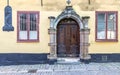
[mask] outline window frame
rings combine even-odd
[[[17,42],[39,42],[39,11],[17,11]],[[27,39],[23,40],[25,39],[19,39],[20,33],[19,35],[20,30],[19,26],[20,27],[19,23],[20,25],[19,18],[20,13],[21,14],[27,14],[28,19],[27,20],[27,26],[25,27],[29,27],[27,29]],[[30,32],[30,28],[29,30],[30,26],[30,14],[37,14],[38,16],[36,23],[37,22],[36,28],[37,34],[37,39],[33,40],[35,39],[29,39],[30,37],[29,38]],[[28,15],[29,15],[29,16],[28,17]]]
[[[95,17],[95,26],[96,24],[95,29],[95,41],[98,42],[118,42],[118,11],[96,11],[95,14],[96,14]],[[99,39],[97,38],[98,32],[97,33],[98,29],[98,24],[97,26],[98,20],[98,14],[100,14],[101,13],[105,13],[106,14],[105,17],[107,15],[108,17],[108,14],[113,13],[117,14],[116,15],[116,28],[115,33],[116,31],[115,39],[108,39],[107,37],[108,35],[107,34],[108,28],[107,30],[108,25],[108,21],[107,23],[108,19],[107,17],[105,20],[105,28],[106,26],[105,30],[106,28],[105,33],[105,39]]]

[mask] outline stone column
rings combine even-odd
[[[55,17],[51,16],[47,18],[51,19],[50,20],[50,28],[48,29],[48,33],[50,36],[50,43],[48,44],[50,47],[50,54],[48,55],[48,59],[49,59],[53,60],[57,58],[56,51],[56,29],[54,29],[53,25],[54,27],[54,23]]]
[[[81,49],[82,53],[81,52],[82,55],[82,59],[87,60],[91,59],[90,58],[90,56],[88,52],[90,43],[89,44],[89,39],[90,29],[81,29],[82,37],[81,41],[82,39],[81,45],[82,43],[82,51]]]
[[[83,55],[84,51],[83,46],[84,40],[82,39],[84,39],[83,35],[84,37],[84,32],[82,28],[80,31],[80,59],[84,59],[84,53]]]
[[[88,21],[89,17],[82,17],[83,23],[83,29],[80,30],[80,56],[81,60],[87,61],[87,60],[91,59],[91,58],[88,52],[89,48],[88,48],[90,44],[89,43],[89,39],[90,29],[88,27]]]

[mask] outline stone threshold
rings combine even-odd
[[[60,64],[80,64],[80,58],[57,58],[57,62],[55,63]]]

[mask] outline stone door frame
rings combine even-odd
[[[73,9],[72,6],[66,6],[65,10],[56,18],[53,16],[48,17],[50,20],[50,28],[48,30],[49,36],[50,34],[50,44],[49,42],[50,50],[50,54],[48,55],[48,59],[53,60],[57,60],[57,39],[56,41],[57,37],[57,26],[59,22],[63,19],[67,18],[71,18],[74,19],[78,24],[80,29],[79,33],[80,31],[80,41],[81,39],[80,44],[80,49],[79,52],[80,50],[79,54],[80,52],[79,58],[85,60],[86,60],[90,59],[90,55],[88,55],[88,47],[89,45],[88,40],[88,36],[90,31],[91,30],[86,27],[85,28],[85,24],[86,24],[88,23],[83,23],[83,21],[82,20],[86,18],[81,19],[79,15],[77,14],[76,13]]]

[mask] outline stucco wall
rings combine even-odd
[[[12,8],[12,15],[13,13],[12,18],[13,16],[12,20],[12,24],[14,27],[14,31],[9,32],[3,31],[2,32],[2,28],[4,24],[4,8],[6,5],[6,0],[2,0],[1,2],[0,0],[0,29],[1,27],[0,32],[0,53],[49,53],[49,45],[48,47],[49,39],[48,31],[49,25],[49,21],[48,16],[50,15],[50,11],[49,13],[47,12],[41,11],[40,6],[36,1],[32,0],[31,1],[29,0],[30,1],[25,0],[21,1],[22,0],[12,0],[12,1],[10,0],[10,5]],[[38,11],[40,12],[39,29],[40,34],[39,37],[40,38],[39,42],[35,42],[23,43],[18,43],[17,40],[17,11]]]
[[[43,0],[43,6],[41,6],[41,0],[10,0],[10,6],[11,6],[13,11],[12,15],[13,19],[12,18],[12,23],[14,27],[14,31],[10,32],[1,31],[4,24],[4,7],[5,7],[7,3],[6,0],[1,0],[0,3],[0,53],[49,53],[50,48],[49,48],[48,44],[49,42],[49,38],[48,31],[49,25],[50,23],[48,18],[49,16],[53,16],[57,17],[62,11],[65,7],[66,5],[65,0]],[[104,1],[96,0],[91,0],[91,5],[88,4],[87,0],[79,0],[79,2],[75,0],[72,0],[72,4],[75,11],[81,16],[90,16],[89,25],[90,30],[91,28],[89,39],[90,46],[89,49],[89,53],[120,53],[120,44],[119,39],[120,41],[120,34],[119,36],[120,30],[120,26],[119,28],[120,21],[119,23],[120,7],[120,1],[118,0],[105,0],[105,3]],[[95,11],[118,11],[118,42],[95,42]],[[23,43],[18,43],[17,40],[17,11],[39,11],[40,13],[39,28],[40,36],[39,34],[40,41],[36,43],[35,42]]]

